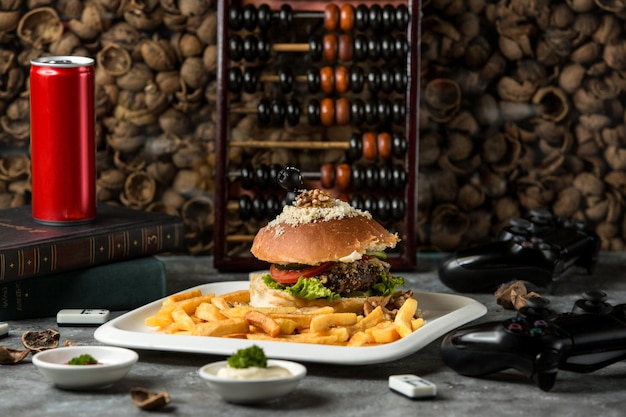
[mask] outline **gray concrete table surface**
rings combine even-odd
[[[224,402],[210,390],[196,372],[204,364],[225,358],[217,355],[138,350],[139,361],[125,379],[108,388],[88,391],[66,391],[58,389],[42,378],[28,357],[24,362],[14,365],[0,365],[0,412],[2,416],[122,416],[157,415],[256,417],[281,415],[298,416],[470,416],[623,416],[626,399],[626,362],[620,362],[592,373],[582,374],[560,371],[553,390],[545,392],[515,371],[502,372],[487,378],[471,378],[460,376],[441,361],[440,350],[441,337],[405,358],[388,363],[358,366],[344,366],[307,362],[308,374],[291,395],[260,405],[235,405]],[[568,311],[586,289],[602,289],[608,293],[610,302],[616,304],[626,302],[626,253],[603,253],[592,276],[580,271],[570,271],[541,295],[550,297],[552,307],[558,311]],[[168,279],[168,290],[171,294],[203,283],[246,279],[248,274],[220,273],[214,269],[210,257],[160,257],[165,262]],[[0,346],[23,349],[20,338],[24,331],[51,328],[60,330],[62,344],[67,338],[78,345],[99,344],[93,337],[94,328],[74,327],[58,328],[54,318],[10,321],[10,336],[0,340]],[[388,376],[403,373],[417,374],[435,383],[439,392],[435,399],[411,400],[388,389]],[[438,280],[436,265],[442,258],[437,255],[419,255],[417,272],[403,273],[409,287],[419,291],[453,293]],[[169,406],[159,411],[144,412],[132,404],[129,390],[137,385],[153,391],[167,391],[172,400]],[[488,308],[488,313],[473,323],[507,319],[515,313],[499,306],[492,294],[463,294],[478,300]],[[113,312],[111,316],[116,317],[124,312]]]

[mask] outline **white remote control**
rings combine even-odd
[[[103,309],[62,309],[57,314],[57,324],[60,326],[93,326],[102,324],[108,321],[110,313],[109,310]]]
[[[9,331],[9,327],[8,323],[4,322],[0,322],[0,338],[8,336]]]
[[[393,375],[389,377],[389,388],[410,398],[432,398],[436,396],[437,390],[435,384],[422,378],[412,374],[404,374],[402,375]]]

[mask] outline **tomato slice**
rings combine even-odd
[[[306,266],[300,269],[280,269],[273,264],[270,267],[270,274],[275,281],[285,284],[291,284],[297,282],[300,277],[310,278],[319,275],[331,267],[335,263],[331,262],[327,262],[322,264],[313,266]]]

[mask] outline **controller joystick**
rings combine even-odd
[[[607,314],[611,312],[612,306],[606,302],[607,298],[607,294],[605,292],[597,290],[583,292],[582,298],[576,301],[574,306],[572,312],[582,314],[586,313],[601,314]]]
[[[591,274],[599,257],[600,241],[596,234],[587,230],[582,222],[571,219],[555,218],[548,210],[536,209],[531,211],[529,219],[515,218],[501,232],[498,241],[458,252],[447,258],[440,266],[438,271],[441,281],[453,290],[461,292],[493,292],[502,284],[514,280],[523,280],[544,288],[548,287],[566,271],[575,265],[584,268]]]
[[[586,373],[599,369],[626,358],[626,304],[610,306],[605,292],[593,290],[585,292],[575,304],[572,312],[558,314],[550,309],[549,300],[539,297],[530,298],[527,305],[521,309],[516,316],[503,322],[492,322],[459,328],[445,336],[441,349],[442,358],[447,365],[462,375],[476,377],[483,376],[507,369],[515,369],[536,382],[542,390],[548,391],[554,386],[558,370]]]

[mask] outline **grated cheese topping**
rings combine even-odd
[[[328,204],[324,207],[298,207],[294,205],[285,206],[280,214],[273,220],[267,224],[267,228],[275,228],[274,232],[277,237],[284,233],[283,224],[294,226],[301,224],[320,222],[360,216],[368,218],[372,218],[371,213],[357,209],[351,206],[347,203],[337,199],[332,199],[332,204]]]

